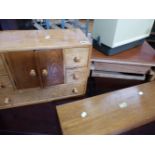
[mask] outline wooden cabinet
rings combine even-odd
[[[77,96],[85,94],[89,70],[91,49],[91,45],[89,41],[81,31],[77,29],[74,30],[47,30],[37,31],[39,30],[22,31],[0,32],[0,96],[0,109],[9,108],[19,106],[41,103],[69,97]],[[85,41],[85,44],[81,44],[81,41]]]

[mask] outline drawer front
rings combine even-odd
[[[34,88],[22,90],[18,90],[10,92],[9,94],[0,94],[1,104],[0,109],[4,109],[11,105],[11,106],[15,107],[19,106],[35,104],[40,103],[47,102],[59,99],[65,98],[82,95],[85,93],[86,87],[86,83],[79,83],[75,84],[65,84],[54,86],[48,87],[43,89],[39,88]]]
[[[4,93],[9,90],[13,90],[13,87],[10,80],[8,76],[4,75],[1,75],[0,78],[0,93],[3,93],[4,91]]]
[[[82,94],[86,93],[85,92],[85,89],[86,83],[79,83],[75,84],[66,84],[54,86],[48,89],[41,90],[40,93],[41,100],[50,100],[51,97],[51,100],[55,99],[56,97],[56,99],[72,96],[76,96]]]
[[[64,59],[65,67],[69,68],[78,67],[86,67],[88,64],[89,48],[72,48],[70,49],[64,49]]]
[[[103,62],[95,62],[94,64],[95,70],[111,71],[118,72],[130,73],[141,74],[146,74],[150,69],[150,67],[148,66],[140,66],[136,65],[120,64],[109,63]]]
[[[5,68],[3,63],[1,53],[0,55],[0,75],[6,75],[7,73],[6,69]]]
[[[0,109],[4,108],[8,108],[11,107],[12,104],[11,97],[7,95],[3,95],[3,97],[1,93],[0,96]]]
[[[71,69],[66,69],[66,83],[77,83],[87,81],[88,75],[88,69],[85,67],[81,68]]]

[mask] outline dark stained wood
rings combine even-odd
[[[146,42],[145,42],[140,46],[138,46],[134,48],[127,50],[115,55],[109,56],[106,55],[100,52],[95,49],[93,49],[92,54],[92,58],[91,56],[92,61],[97,61],[112,62],[116,62],[126,64],[135,64],[144,65],[155,66],[155,50]]]
[[[141,85],[128,88],[100,95],[82,100],[62,105],[57,106],[57,110],[62,129],[64,134],[119,134],[141,126],[145,124],[149,123],[155,120],[155,106],[154,102],[155,98],[155,81],[147,83]],[[87,116],[84,118],[80,117],[82,112],[86,112]]]
[[[63,58],[63,54],[61,49],[58,49],[54,50],[36,51],[36,59],[38,66],[38,71],[40,75],[41,81],[43,87],[55,85],[59,84],[63,84],[64,82],[64,73]]]
[[[99,62],[94,62],[94,69],[98,70],[111,71],[117,72],[130,73],[142,74],[146,74],[150,69],[150,67],[149,66],[133,65],[126,65],[115,63]]]
[[[33,51],[27,51],[23,52],[24,51],[20,52],[9,52],[4,54],[8,64],[9,68],[11,72],[17,88],[18,89],[31,88],[40,86],[39,85],[39,80],[36,67],[35,60],[35,56]],[[36,75],[32,76],[30,74],[31,70],[35,70],[33,71],[36,72]]]

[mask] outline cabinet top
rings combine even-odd
[[[0,52],[14,51],[29,50],[36,50],[46,49],[65,48],[80,47],[87,46],[91,45],[91,44],[88,39],[83,32],[79,29],[61,29],[53,30],[55,29],[51,30],[22,30],[4,31],[0,31]]]

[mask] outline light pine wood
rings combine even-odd
[[[8,76],[6,75],[1,75],[0,78],[0,93],[3,93],[5,91],[6,93],[6,90],[11,90],[9,89],[13,90],[13,87],[11,82]]]
[[[88,76],[89,71],[88,71],[87,67],[81,67],[83,68],[70,69],[66,69],[66,83],[77,83],[85,81],[89,75]]]
[[[5,52],[10,51],[10,52],[14,51],[18,51],[21,52],[21,48],[23,50],[27,50],[40,49],[38,50],[45,49],[52,49],[66,48],[79,47],[83,46],[84,47],[88,47],[91,45],[89,41],[85,35],[81,30],[77,29],[62,29],[56,30],[50,29],[52,30],[25,30],[5,31],[1,31],[0,34],[0,52]],[[85,43],[81,43],[81,41],[85,41]]]
[[[2,56],[3,64],[6,70],[6,75],[8,76],[11,83],[14,89],[16,89],[16,86],[12,75],[9,67],[5,57],[4,55],[6,54],[2,53],[1,56]]]
[[[12,105],[10,101],[11,101],[9,97],[7,96],[9,95],[2,95],[4,96],[0,97],[0,110],[2,108],[3,110],[4,106],[6,108],[10,108]]]
[[[98,70],[111,71],[117,72],[130,73],[142,74],[146,74],[151,68],[148,66],[144,66],[138,65],[140,66],[136,65],[129,65],[123,64],[125,65],[121,64],[114,63],[98,62],[94,62],[94,68],[95,66],[94,70]]]
[[[124,89],[89,98],[74,102],[62,105],[57,106],[57,110],[62,130],[63,130],[63,134],[71,134],[75,135],[79,134],[119,134],[148,123],[155,120],[155,106],[154,102],[155,94],[155,81],[137,86],[131,87]],[[86,117],[81,117],[81,113],[84,116],[82,112],[86,112],[87,116]]]
[[[89,55],[89,48],[73,48],[69,49],[64,49],[64,61],[65,65],[67,68],[80,67],[86,67],[88,65]]]
[[[0,92],[0,109],[11,108],[15,107],[28,105],[42,103],[65,98],[78,96],[82,95],[85,93],[86,83],[85,81],[81,83],[71,84],[65,84],[48,87],[43,89],[41,88],[33,88],[21,90],[15,90],[3,91],[2,95]],[[5,104],[6,98],[8,98],[9,102],[10,103]],[[8,106],[5,106],[6,105]]]
[[[55,100],[82,95],[86,92],[87,81],[89,72],[90,61],[91,53],[91,44],[85,36],[80,30],[76,29],[70,30],[48,30],[14,31],[10,31],[0,32],[0,86],[1,84],[0,93],[0,109],[11,108],[18,106],[28,105],[52,101]],[[80,76],[80,79],[77,78]]]
[[[7,75],[7,72],[4,65],[2,57],[2,54],[0,54],[0,75]]]

